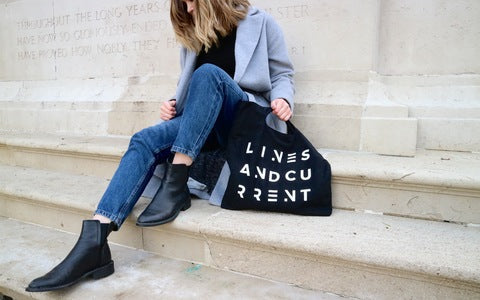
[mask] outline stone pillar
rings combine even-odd
[[[364,106],[361,121],[361,133],[359,149],[363,151],[389,155],[414,156],[417,148],[417,119],[409,117],[408,106],[392,101],[389,96],[388,90],[388,86],[385,81],[385,76],[380,72],[380,68],[383,66],[384,62],[381,58],[384,50],[385,37],[385,29],[390,25],[386,23],[385,1],[377,0],[375,6],[376,15],[374,15],[375,25],[372,43],[374,45],[371,53],[372,57],[372,63],[368,81],[368,92]]]
[[[383,0],[380,7],[379,38],[379,47],[376,71],[387,98],[391,102],[408,109],[408,117],[418,122],[416,147],[437,150],[476,151],[480,150],[480,89],[480,2],[473,0],[452,1],[444,0],[427,0],[423,1],[405,0]],[[400,127],[407,128],[407,122]]]

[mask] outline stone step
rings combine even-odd
[[[121,157],[128,147],[129,137],[123,136],[80,136],[30,133],[0,132],[0,163],[4,164],[36,168],[41,169],[67,172],[68,173],[84,175],[91,175],[104,178],[111,178],[118,165]]]
[[[41,134],[46,133],[101,136],[108,135],[130,135],[148,126],[158,123],[160,119],[158,109],[160,105],[160,101],[126,101],[112,102],[72,101],[68,102],[62,101],[11,101],[0,101],[0,126],[3,130]]]
[[[450,152],[417,150],[416,157],[403,157],[385,156],[367,153],[329,150],[319,150],[331,162],[333,177],[332,183],[334,207],[351,210],[370,211],[377,213],[451,222],[480,224],[480,153]],[[92,175],[108,179],[112,176],[117,167],[121,157],[128,145],[129,138],[125,136],[110,136],[100,137],[0,132],[0,164],[29,167],[83,175]]]
[[[60,291],[37,293],[26,292],[25,288],[32,279],[44,274],[64,258],[77,239],[77,234],[72,234],[53,229],[20,222],[15,220],[0,217],[0,234],[2,238],[2,246],[0,252],[0,299],[4,299],[1,295],[17,299],[158,299],[191,299],[195,298],[210,299],[313,299],[343,299],[343,297],[324,292],[305,289],[284,283],[276,282],[257,277],[217,269],[199,264],[163,258],[155,254],[118,245],[110,244],[116,271],[110,276],[100,280],[87,279],[72,287]]]
[[[132,76],[128,77],[105,78],[101,77],[81,78],[58,78],[51,80],[0,81],[0,129],[5,130],[44,133],[66,133],[82,135],[97,135],[120,134],[129,135],[159,121],[159,106],[161,102],[168,99],[173,94],[177,79],[170,76]]]
[[[201,200],[193,201],[192,208],[180,214],[175,221],[161,226],[146,228],[135,227],[134,220],[147,204],[147,199],[141,199],[131,216],[118,232],[113,233],[110,240],[128,246],[159,254],[165,257],[178,259],[229,270],[296,285],[305,288],[365,299],[400,298],[411,298],[478,299],[480,295],[480,227],[449,223],[371,214],[335,209],[331,217],[309,217],[260,212],[223,210]],[[109,180],[105,179],[18,167],[0,166],[0,215],[71,232],[78,232],[82,219],[89,217]]]
[[[27,101],[0,101],[0,124],[3,130],[31,132],[48,132],[64,134],[68,133],[73,134],[102,135],[107,134],[109,112],[111,104],[107,103],[75,102]]]
[[[25,132],[103,136],[108,135],[131,135],[140,130],[159,122],[159,109],[161,102],[169,98],[161,95],[172,95],[174,92],[165,87],[166,83],[160,84],[161,80],[150,79],[145,83],[131,85],[127,82],[136,81],[135,78],[118,78],[117,80],[99,79],[72,81],[50,81],[22,83],[18,82],[4,83],[0,82],[0,128],[4,130]],[[312,95],[306,92],[312,88],[311,83],[306,86],[301,84],[298,89],[307,94],[301,97],[304,101],[296,101],[293,122],[317,148],[326,148],[355,151],[359,150],[385,154],[414,156],[417,132],[417,120],[408,117],[408,107],[395,105],[365,108],[363,101],[332,99],[327,104],[308,100]],[[94,81],[86,85],[85,81]]]

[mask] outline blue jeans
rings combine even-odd
[[[194,160],[201,150],[207,138],[211,134],[215,136],[220,146],[225,146],[233,120],[233,115],[238,101],[248,101],[247,95],[230,76],[221,69],[211,64],[204,64],[193,73],[190,83],[183,111],[171,120],[143,129],[132,136],[128,149],[122,158],[118,168],[98,205],[95,213],[107,217],[120,227],[132,210],[152,176],[156,165],[165,161],[168,157],[177,152],[185,154]]]

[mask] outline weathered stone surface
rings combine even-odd
[[[135,219],[149,202],[142,198],[120,231],[112,234],[110,240],[132,247],[158,253],[163,256],[190,261],[295,284],[300,286],[364,298],[377,298],[389,295],[401,295],[406,287],[412,297],[424,295],[428,296],[444,294],[454,297],[473,298],[480,293],[478,278],[478,226],[470,226],[348,211],[336,209],[331,217],[309,217],[259,212],[244,212],[223,210],[200,200],[193,201],[192,208],[180,214],[174,222],[162,226],[150,228],[139,228],[134,225]],[[2,215],[71,232],[77,232],[82,219],[89,218],[108,181],[85,176],[76,176],[60,173],[3,166],[0,170],[0,211]],[[385,179],[392,177],[390,182],[376,182],[377,190],[369,191],[368,185],[358,185],[358,189],[364,189],[367,197],[359,196],[360,190],[350,194],[357,207],[389,207],[383,203],[375,204],[378,199],[367,195],[377,193],[383,184],[391,193],[397,185],[401,190],[409,187],[401,181],[410,181],[417,177],[407,173],[399,179],[397,174],[385,174]],[[421,212],[431,211],[430,203],[421,198],[405,205],[391,195],[378,193],[382,200],[391,200],[399,211],[411,210],[414,215],[422,217]],[[438,203],[432,208],[442,214],[441,208],[455,207],[455,212],[472,210],[472,215],[460,213],[461,218],[478,218],[478,203],[474,197],[468,206],[463,207],[463,202]],[[334,182],[334,202],[343,201],[338,193]],[[436,200],[443,191],[434,191],[431,199]],[[382,171],[374,168],[368,176],[375,177],[375,173]],[[352,163],[343,157],[339,155],[337,159]],[[462,255],[458,256],[458,249],[462,249]]]
[[[379,45],[379,73],[387,75],[419,75],[480,74],[480,61],[473,58],[480,52],[480,42],[478,34],[480,29],[480,3],[476,1],[462,1],[454,2],[446,0],[431,0],[419,2],[412,0],[389,0],[381,2],[380,7],[381,11]]]
[[[256,298],[269,299],[344,299],[343,297],[319,291],[304,289],[287,284],[275,282],[251,276],[216,269],[203,265],[167,259],[142,251],[115,245],[111,247],[116,270],[111,276],[100,280],[85,280],[73,287],[58,291],[41,293],[28,293],[23,290],[31,280],[46,273],[66,255],[77,239],[76,235],[6,219],[0,217],[0,234],[2,241],[0,252],[0,296],[4,295],[19,299],[128,299],[135,298],[190,299],[194,298],[217,299],[233,298],[252,299]]]
[[[415,156],[416,152],[417,136],[417,120],[405,118],[362,118],[361,123],[361,139],[360,150],[367,152],[372,152],[380,154],[404,156]]]
[[[330,1],[257,0],[252,3],[272,14],[284,30],[289,53],[296,69],[297,103],[303,103],[320,110],[327,106],[352,107],[352,112],[361,111],[350,119],[338,115],[305,117],[301,111],[295,120],[318,147],[358,151],[362,149],[378,153],[408,155],[416,148],[463,151],[480,151],[473,133],[477,130],[480,114],[480,67],[476,54],[480,52],[480,4],[473,0],[452,3],[445,0],[431,0],[424,2],[406,0]],[[132,3],[126,0],[88,1],[61,0],[47,1],[4,1],[0,9],[0,38],[3,46],[0,55],[0,121],[3,128],[9,130],[40,132],[61,132],[96,135],[118,134],[129,135],[158,121],[158,103],[172,96],[179,70],[178,49],[169,21],[167,0]],[[362,118],[390,118],[394,116],[419,122],[416,143],[411,143],[399,152],[392,152],[377,143],[362,144],[380,125],[371,132],[359,131]],[[437,136],[436,126],[446,132],[446,136]],[[39,109],[32,105],[36,100],[46,106]],[[432,111],[436,113],[435,120],[430,120]],[[78,108],[80,102],[86,102],[83,109]],[[98,102],[105,103],[99,110]]]
[[[480,224],[480,193],[479,189],[480,185],[480,159],[478,154],[418,150],[415,157],[401,157],[377,155],[367,153],[320,150],[331,164],[333,176],[333,205],[337,208],[372,211],[388,214],[435,220]],[[71,186],[70,181],[75,182],[79,180],[96,191],[96,195],[89,195],[86,203],[98,201],[103,193],[106,182],[96,186],[96,181],[86,177],[86,181],[78,177],[71,178],[63,174],[89,175],[109,179],[117,167],[121,157],[128,144],[128,137],[82,137],[47,135],[2,134],[0,138],[0,163],[13,166],[20,166],[61,172],[56,175],[64,180],[66,186]],[[37,182],[42,183],[41,176],[56,176],[39,170],[23,171],[6,168],[4,184],[8,185],[10,172],[17,172],[19,177],[26,181],[24,185],[33,187],[31,183],[36,182],[35,176],[40,177]],[[83,192],[79,189],[79,197],[67,191],[69,200],[82,203]],[[14,186],[23,184],[12,182]],[[51,197],[47,194],[42,199]],[[34,176],[30,182],[30,176]]]

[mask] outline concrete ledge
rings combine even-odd
[[[416,218],[464,223],[480,224],[480,153],[471,153],[417,150],[416,157],[402,157],[386,156],[367,153],[321,149],[320,151],[332,164],[333,180],[332,184],[334,207],[351,210],[371,211],[391,215],[407,216]],[[85,175],[93,175],[107,179],[111,177],[128,145],[129,138],[124,136],[110,137],[99,137],[21,134],[2,132],[0,136],[0,163],[8,165],[22,166]]]
[[[480,154],[455,152],[417,150],[417,155],[411,158],[376,155],[367,153],[320,150],[332,166],[332,171],[334,175],[332,184],[336,208],[341,208],[359,210],[365,210],[392,215],[408,216],[425,219],[466,223],[480,224],[480,165]]]
[[[480,165],[480,153],[437,151],[432,151],[417,149],[417,155],[411,158],[403,157],[377,155],[369,153],[339,151],[324,149],[320,151],[331,163],[335,168],[335,176],[395,182],[410,183],[427,186],[442,186],[449,188],[479,189],[480,179],[480,174],[477,172]]]
[[[111,178],[118,165],[121,157],[128,147],[129,137],[106,137],[76,136],[45,134],[30,134],[22,133],[4,132],[0,134],[0,163],[21,166],[25,166],[42,169],[66,172],[76,174],[94,175],[104,178]]]
[[[191,209],[184,212],[172,223],[152,228],[140,228],[133,225],[135,218],[147,203],[146,199],[141,199],[132,216],[118,233],[114,233],[111,240],[166,256],[295,284],[303,287],[363,298],[424,298],[439,297],[457,299],[474,299],[480,295],[480,254],[477,249],[480,242],[480,228],[453,224],[336,210],[330,218],[308,217],[247,211],[241,212],[224,210],[210,205],[205,201],[194,201]],[[1,215],[77,233],[82,218],[88,218],[108,181],[88,177],[14,167],[2,166],[0,174],[0,211]],[[460,248],[463,255],[457,255]]]
[[[197,264],[166,259],[144,251],[131,249],[117,245],[111,245],[116,272],[110,276],[101,280],[85,280],[75,286],[59,291],[40,293],[28,293],[23,290],[32,279],[44,274],[64,258],[77,239],[76,235],[20,222],[10,219],[0,218],[0,231],[3,241],[0,250],[0,299],[4,295],[17,299],[148,299],[156,298],[169,299],[191,299],[195,298],[214,299],[236,298],[251,299],[259,297],[265,299],[293,298],[298,299],[343,299],[343,297],[318,291],[304,289],[283,283],[269,281],[261,278],[216,269]]]
[[[480,183],[480,175],[477,171],[480,164],[480,153],[425,150],[417,149],[415,157],[403,157],[380,155],[364,152],[360,152],[320,149],[320,153],[329,158],[335,166],[334,176],[345,177],[367,178],[375,180],[411,182],[417,182],[423,185],[432,185],[476,189]],[[0,147],[41,149],[62,152],[116,157],[120,159],[128,146],[129,136],[123,136],[81,136],[46,134],[35,134],[8,132],[0,132]],[[412,170],[413,174],[404,172]]]

